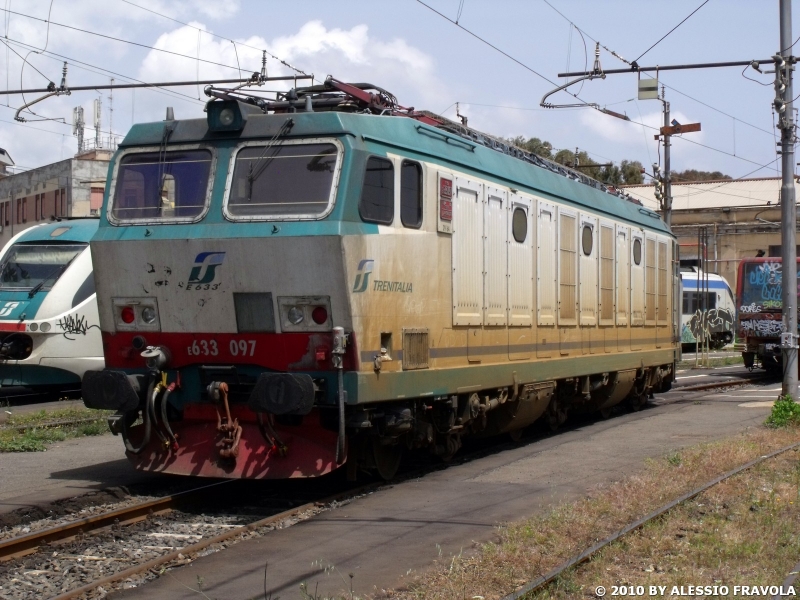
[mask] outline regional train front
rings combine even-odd
[[[80,390],[81,379],[85,371],[103,367],[102,344],[99,327],[89,240],[97,230],[97,219],[74,219],[31,227],[16,235],[4,248],[0,260],[0,390],[4,397],[17,397],[28,394],[52,393],[61,396],[76,395]]]

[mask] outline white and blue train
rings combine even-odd
[[[3,249],[0,261],[0,395],[6,397],[45,393],[79,397],[81,379],[87,370],[102,368],[104,364],[91,256],[88,242],[97,230],[97,219],[74,219],[60,221],[28,228],[13,237]]]
[[[681,271],[682,297],[681,342],[684,347],[696,347],[698,339],[702,339],[704,329],[711,349],[719,349],[733,342],[736,313],[736,306],[732,290],[726,279],[716,274],[708,273],[706,286],[706,274],[695,267],[684,267]],[[707,312],[705,319],[703,312]]]

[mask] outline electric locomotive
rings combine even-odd
[[[98,219],[69,219],[27,228],[12,238],[2,251],[0,263],[0,390],[3,396],[16,397],[29,394],[54,393],[61,395],[75,395],[80,392],[80,382],[85,371],[101,369],[104,365],[89,241],[97,230]]]
[[[668,389],[674,376],[679,321],[673,297],[676,289],[675,240],[658,215],[584,176],[437,115],[400,106],[392,95],[374,85],[344,83],[329,77],[323,85],[294,89],[270,101],[244,91],[208,88],[207,119],[168,120],[133,126],[113,159],[99,230],[90,244],[98,277],[98,302],[107,368],[86,375],[82,391],[86,406],[116,410],[109,427],[123,437],[128,457],[138,469],[211,477],[278,478],[321,476],[346,464],[351,477],[362,468],[391,478],[405,448],[424,447],[446,459],[456,453],[464,437],[507,433],[514,437],[539,418],[555,429],[572,413],[607,412],[619,402],[640,409],[651,393]]]

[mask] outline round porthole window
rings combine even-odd
[[[516,242],[521,243],[525,242],[527,235],[528,224],[527,221],[527,213],[523,208],[517,207],[514,211],[512,217],[512,233]]]
[[[633,257],[635,265],[640,265],[642,257],[642,247],[641,240],[637,238],[638,239],[634,239],[633,250]]]
[[[584,225],[582,231],[582,248],[584,255],[588,256],[591,255],[593,247],[593,231],[592,227],[588,225]]]

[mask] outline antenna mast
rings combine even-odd
[[[84,149],[84,110],[82,106],[78,106],[73,109],[73,135],[76,135],[78,139],[78,154],[82,153]]]
[[[109,96],[109,148],[113,150],[114,146],[113,139],[113,88],[114,78],[111,78],[110,81],[111,86]]]
[[[102,103],[101,98],[94,99],[94,117],[95,139],[95,148],[101,148],[101,123],[102,117],[101,113],[102,107]]]

